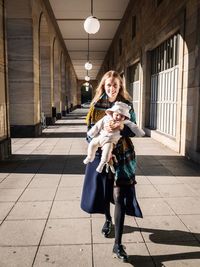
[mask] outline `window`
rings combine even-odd
[[[175,34],[153,50],[151,53],[151,86],[150,109],[150,128],[155,129],[159,131],[172,137],[176,137],[177,107],[178,76],[178,68],[179,70],[178,61],[178,34]]]

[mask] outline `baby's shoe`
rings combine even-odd
[[[84,164],[87,164],[92,160],[88,157],[86,157],[83,161]]]
[[[104,164],[100,164],[102,165],[99,165],[96,169],[97,172],[102,173],[104,166]]]

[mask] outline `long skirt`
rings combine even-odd
[[[114,203],[113,196],[114,178],[111,172],[107,173],[104,168],[103,173],[97,173],[96,169],[100,161],[100,154],[96,154],[95,158],[93,162],[87,164],[86,168],[84,181],[81,200],[81,208],[88,213],[92,214],[93,213],[98,213],[105,214],[105,203],[110,202]],[[140,217],[142,218],[142,213],[138,202],[136,198],[135,185],[131,185],[127,186],[123,186],[125,189],[125,199],[124,199],[126,210],[126,214],[131,216]]]

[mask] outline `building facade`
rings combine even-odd
[[[191,0],[185,1],[172,1],[168,0],[156,1],[137,1],[130,1],[123,20],[114,38],[111,46],[108,52],[100,72],[99,77],[108,69],[114,69],[120,72],[124,77],[126,81],[127,88],[133,98],[133,103],[137,116],[138,124],[145,129],[148,135],[183,155],[200,163],[200,145],[199,141],[200,133],[200,63],[199,59],[200,55],[200,39],[199,35],[200,19],[200,1]]]

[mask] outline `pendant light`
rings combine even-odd
[[[85,31],[89,34],[94,34],[98,32],[100,28],[100,23],[98,19],[94,16],[93,15],[93,0],[91,0],[91,16],[87,17],[85,21],[84,22],[84,27]]]
[[[87,61],[85,64],[85,68],[87,71],[92,69],[92,64],[89,60],[89,33],[88,35],[88,48]]]
[[[87,73],[85,77],[85,81],[88,82],[90,81],[90,78],[88,74],[88,70],[87,69]]]

